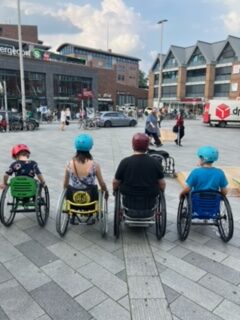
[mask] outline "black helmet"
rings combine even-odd
[[[145,152],[147,151],[149,144],[149,138],[146,134],[142,133],[137,133],[133,136],[132,141],[132,146],[134,151]]]

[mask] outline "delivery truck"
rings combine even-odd
[[[236,124],[240,125],[240,100],[210,100],[204,105],[203,118],[203,122],[208,124],[211,126],[213,125],[221,127],[225,127],[228,125],[233,124],[231,125]]]

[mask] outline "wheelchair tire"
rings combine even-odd
[[[167,216],[166,201],[164,193],[161,192],[160,195],[160,208],[161,216],[162,222],[161,220],[162,228],[162,237],[164,237],[166,232],[167,218]]]
[[[160,239],[165,235],[166,229],[166,204],[165,200],[164,193],[160,193],[160,194],[157,201],[158,201],[157,210],[155,214],[155,226],[156,236],[158,240],[162,240]]]
[[[150,153],[149,156],[157,160],[160,164],[162,168],[164,174],[165,172],[166,174],[167,164],[165,157],[159,154],[155,153]]]
[[[43,227],[47,222],[49,215],[50,201],[48,187],[45,185],[39,184],[38,193],[37,197],[36,198],[36,214],[37,220],[40,226]]]
[[[10,186],[8,185],[3,191],[1,196],[0,203],[1,203],[0,208],[0,219],[3,224],[7,227],[11,226],[14,220],[16,213],[16,199],[11,196],[10,191]]]
[[[189,234],[190,229],[191,225],[192,217],[191,208],[191,204],[190,200],[189,195],[182,197],[180,200],[178,208],[177,221],[177,229],[180,241],[181,240],[182,241],[186,240]]]
[[[108,231],[108,211],[107,200],[103,198],[102,200],[101,215],[101,232],[103,237],[105,237],[107,235]],[[104,194],[103,195],[104,197]]]
[[[232,238],[234,229],[234,225],[232,212],[231,207],[228,200],[224,195],[220,205],[220,217],[218,220],[218,228],[220,235],[221,239],[225,242],[227,242]]]
[[[67,190],[65,188],[62,192],[58,201],[57,207],[56,224],[56,229],[60,236],[64,236],[67,230],[70,218],[70,215],[64,209],[66,198],[66,194]]]
[[[120,193],[121,192],[117,191],[115,196],[115,200],[114,215],[114,235],[118,240],[120,233],[120,212],[121,208],[120,197]]]

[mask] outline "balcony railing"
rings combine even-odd
[[[205,81],[205,76],[188,76],[187,79],[186,83],[187,82],[196,82]]]
[[[231,74],[227,74],[229,75],[216,75],[215,77],[215,81],[228,80],[230,80]]]
[[[163,79],[163,83],[177,83],[177,78],[165,78],[167,79]]]

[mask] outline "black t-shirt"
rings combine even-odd
[[[156,196],[159,192],[159,185],[158,180],[163,179],[164,177],[161,166],[157,160],[153,158],[146,154],[139,154],[137,155],[133,155],[122,160],[119,165],[115,175],[115,179],[121,181],[120,188],[120,192],[125,195],[142,196]]]
[[[37,162],[30,160],[22,161],[24,160],[17,160],[11,164],[9,168],[6,172],[6,174],[10,176],[14,173],[16,177],[17,176],[28,176],[34,178],[35,175],[41,175]]]

